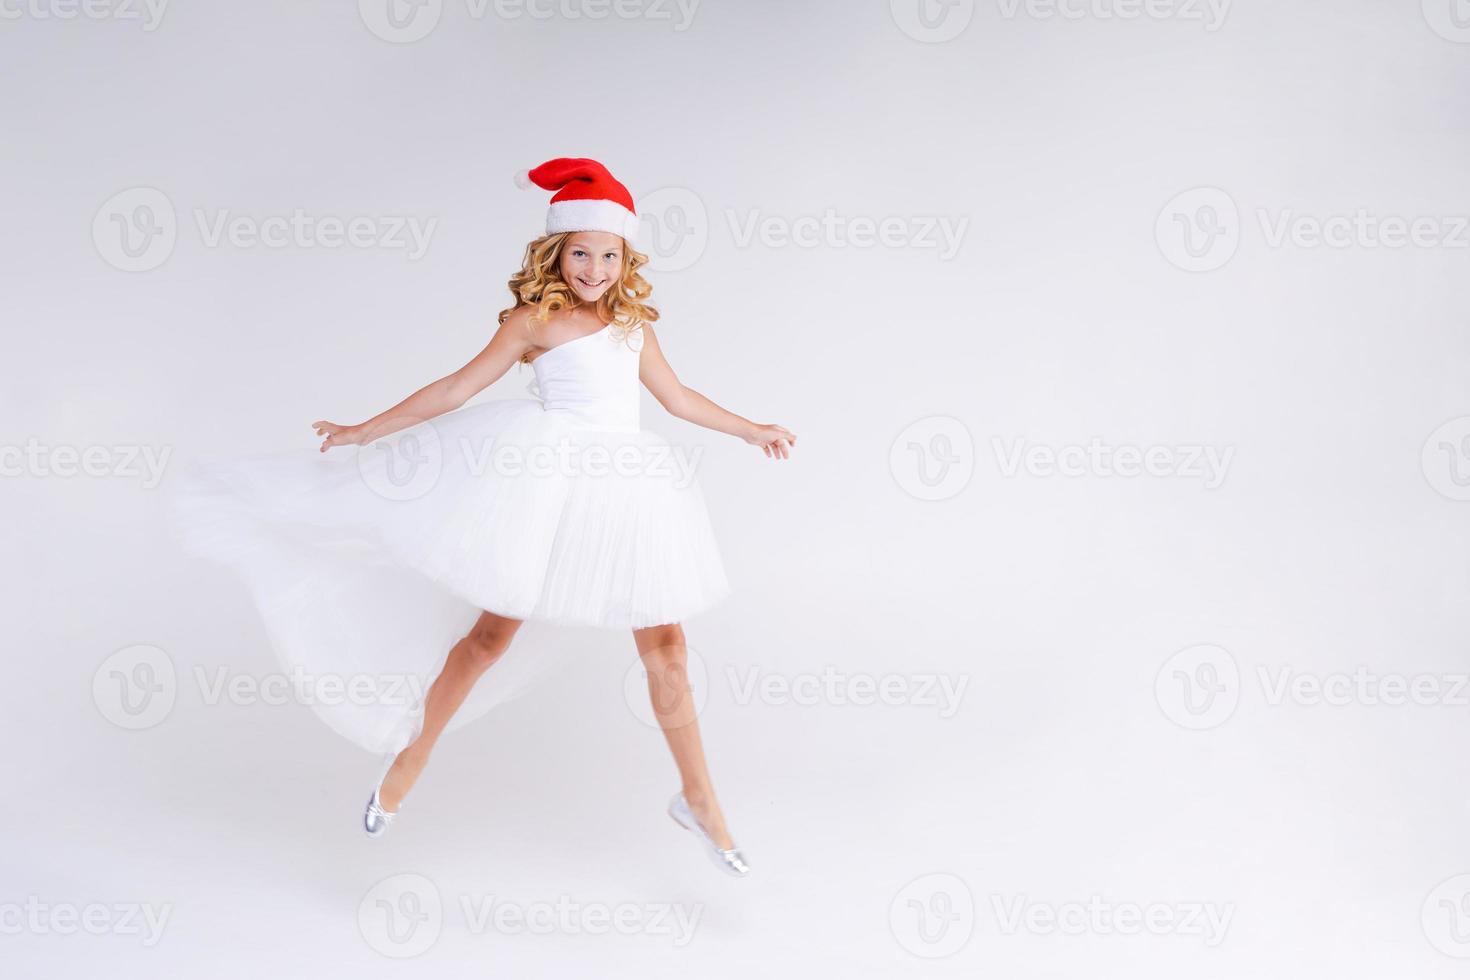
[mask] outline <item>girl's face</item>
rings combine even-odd
[[[559,270],[561,277],[584,303],[595,303],[609,287],[618,282],[622,271],[623,243],[621,236],[606,232],[576,232],[568,239],[561,252]]]

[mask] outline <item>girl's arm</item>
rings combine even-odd
[[[682,384],[662,353],[652,327],[645,323],[641,329],[644,339],[639,365],[640,380],[666,411],[673,416],[703,427],[735,436],[752,445],[760,446],[769,458],[787,458],[798,437],[780,425],[755,423],[721,407],[697,391]]]
[[[527,328],[530,307],[524,307],[513,312],[499,328],[485,348],[460,369],[423,387],[394,406],[366,421],[352,426],[343,426],[324,421],[314,422],[317,435],[326,437],[319,451],[342,445],[360,445],[461,407],[464,403],[504,375],[532,345]]]

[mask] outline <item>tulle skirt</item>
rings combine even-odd
[[[168,487],[172,528],[183,549],[235,569],[249,589],[281,665],[314,693],[308,703],[334,730],[372,752],[397,753],[421,731],[424,698],[454,645],[485,610],[516,619],[629,630],[685,620],[725,598],[731,592],[691,459],[654,433],[590,428],[536,400],[520,398],[481,403],[423,422],[366,446],[245,456],[216,455],[189,460]],[[449,725],[455,729],[535,684],[550,667],[548,659],[517,643],[481,680]]]

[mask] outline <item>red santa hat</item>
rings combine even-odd
[[[547,212],[546,233],[581,231],[604,231],[620,235],[631,244],[636,243],[640,224],[631,194],[600,162],[584,158],[557,158],[545,162],[531,170],[517,173],[514,182],[524,190],[534,185],[549,191],[555,191]]]

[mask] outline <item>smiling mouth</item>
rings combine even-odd
[[[588,288],[597,288],[605,284],[607,281],[606,279],[595,282],[589,282],[581,277],[577,277],[577,281],[584,286]]]

